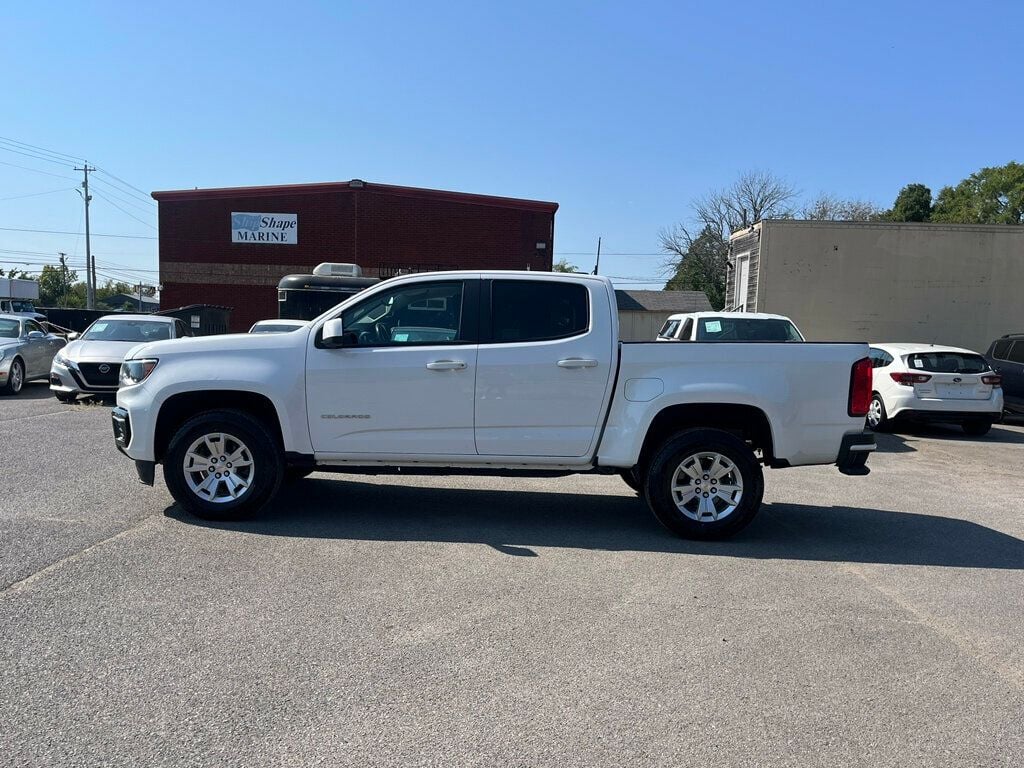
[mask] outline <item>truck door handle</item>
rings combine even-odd
[[[598,361],[594,359],[574,358],[568,358],[557,361],[557,365],[562,368],[568,368],[572,369],[577,368],[590,368],[598,366]]]
[[[467,367],[466,363],[462,361],[446,360],[440,360],[426,363],[426,368],[429,370],[445,371],[450,370],[463,370]]]

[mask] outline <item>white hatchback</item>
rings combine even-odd
[[[866,423],[874,431],[887,431],[895,421],[939,422],[960,424],[968,435],[983,435],[1002,417],[1003,397],[1001,378],[981,355],[969,350],[938,345],[888,343],[871,345],[870,353],[873,369],[873,396]]]

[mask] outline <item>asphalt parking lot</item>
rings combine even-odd
[[[767,472],[766,506],[751,527],[729,543],[689,543],[668,535],[618,477],[580,476],[565,479],[407,478],[314,475],[285,491],[258,521],[232,527],[202,523],[179,512],[161,483],[146,489],[112,444],[107,406],[61,406],[38,384],[0,402],[0,639],[0,763],[5,766],[312,765],[648,766],[653,765],[923,765],[1018,766],[1024,763],[1024,426],[997,425],[986,438],[967,438],[952,428],[883,437],[869,477],[850,479],[827,467]]]

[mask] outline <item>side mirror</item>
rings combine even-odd
[[[40,331],[29,331],[27,338],[33,340],[37,339],[41,339],[45,337],[44,333]]]
[[[325,347],[332,348],[339,348],[345,346],[351,346],[352,333],[346,337],[344,330],[342,318],[333,318],[325,323],[322,330],[322,342]]]
[[[69,342],[75,340],[79,338],[79,333],[77,332],[72,331],[67,334],[67,339]]]

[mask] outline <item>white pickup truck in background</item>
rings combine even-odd
[[[667,318],[657,336],[657,341],[758,341],[801,342],[806,340],[792,321],[783,315],[747,312],[712,312],[677,313]]]
[[[759,510],[763,489],[762,468],[835,463],[846,474],[867,474],[866,457],[876,444],[863,425],[871,397],[871,365],[866,344],[832,343],[619,344],[614,290],[606,277],[528,272],[453,272],[410,275],[381,282],[292,333],[215,336],[146,344],[131,350],[124,363],[113,421],[117,447],[135,461],[141,480],[152,485],[157,462],[173,497],[191,513],[215,519],[239,519],[255,513],[273,497],[282,482],[316,472],[462,472],[539,475],[591,472],[620,473],[666,527],[688,538],[722,538],[745,527]]]

